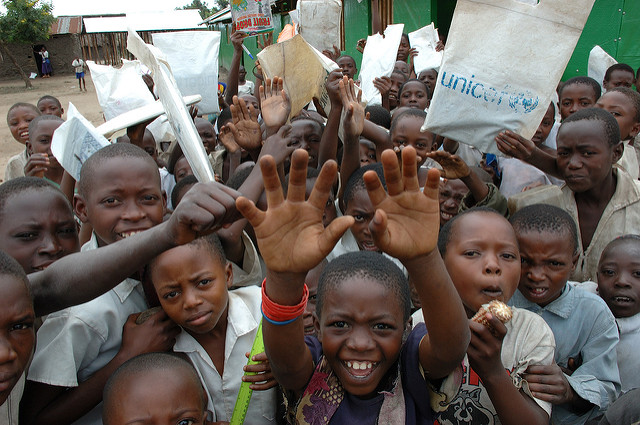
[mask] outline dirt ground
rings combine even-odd
[[[85,77],[87,92],[80,92],[74,73],[69,75],[55,76],[45,79],[39,78],[32,80],[33,88],[26,90],[24,82],[20,79],[0,81],[0,180],[4,175],[5,168],[9,159],[14,155],[22,151],[24,147],[13,139],[6,122],[7,111],[15,102],[26,102],[36,104],[39,98],[44,95],[51,95],[57,97],[61,102],[66,112],[69,102],[73,103],[78,110],[93,124],[97,126],[104,122],[101,109],[96,96],[94,86],[90,76]],[[62,118],[67,118],[65,113]]]

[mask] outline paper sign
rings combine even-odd
[[[325,87],[326,80],[330,72],[339,68],[337,64],[319,52],[307,43],[301,35],[297,35],[290,39],[267,47],[257,55],[266,78],[280,77],[284,79],[284,89],[290,99],[292,108],[290,117],[297,115],[314,97],[318,99],[325,110],[330,103]]]
[[[379,105],[383,102],[380,93],[373,85],[374,79],[385,76],[390,77],[393,71],[397,57],[397,53],[401,40],[404,24],[388,25],[384,32],[384,36],[377,34],[368,37],[366,45],[364,50],[360,74],[359,75],[363,92],[363,97],[367,104]]]
[[[270,0],[231,0],[231,8],[232,20],[236,26],[236,30],[251,35],[272,31],[274,27],[272,17]]]
[[[443,56],[443,52],[437,52],[436,47],[439,40],[437,29],[434,28],[434,24],[432,22],[431,24],[408,34],[411,47],[417,49],[418,55],[413,59],[414,65],[414,69],[417,75],[424,70],[432,69],[439,70]]]
[[[156,47],[145,43],[136,32],[129,27],[127,43],[127,49],[133,54],[153,72],[153,77],[160,100],[165,110],[174,133],[182,150],[196,177],[201,182],[207,182],[214,181],[214,173],[197,130],[178,89],[166,59]]]
[[[67,120],[54,131],[51,148],[54,156],[67,172],[77,181],[79,180],[81,167],[88,158],[94,153],[109,144],[106,138],[95,129],[93,125],[80,114],[71,102],[67,109]]]

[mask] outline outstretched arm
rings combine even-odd
[[[420,298],[428,332],[420,344],[420,361],[427,379],[443,378],[458,366],[464,357],[470,338],[465,310],[437,249],[439,226],[439,171],[430,169],[424,191],[420,192],[415,151],[411,146],[402,150],[402,171],[395,153],[391,149],[383,153],[382,160],[388,195],[374,171],[369,171],[363,176],[372,204],[377,209],[369,227],[377,246],[390,255],[399,259],[407,269]]]
[[[107,291],[134,273],[159,254],[175,246],[187,243],[202,233],[210,233],[236,220],[237,214],[234,203],[238,195],[236,191],[217,183],[207,183],[194,186],[173,213],[169,220],[148,230],[115,243],[98,249],[69,255],[57,261],[45,270],[28,276],[36,314],[40,316],[91,300]]]
[[[530,140],[526,139],[511,131],[507,130],[498,134],[495,139],[498,148],[502,153],[521,160],[530,164],[544,172],[554,177],[562,179],[564,177],[560,174],[555,157],[539,148]]]
[[[306,172],[308,154],[303,150],[296,150],[292,156],[288,195],[285,200],[273,157],[266,156],[260,161],[267,198],[268,208],[266,212],[260,211],[248,199],[241,197],[236,202],[239,211],[247,218],[254,228],[260,249],[267,268],[265,288],[266,295],[275,303],[286,306],[293,306],[299,304],[303,296],[304,280],[307,272],[313,268],[330,252],[344,232],[353,224],[353,218],[349,216],[338,217],[325,229],[322,223],[322,215],[338,168],[334,161],[328,161],[323,167],[309,199],[305,202]],[[290,324],[276,325],[263,321],[263,328],[265,347],[275,379],[286,389],[299,394],[303,391],[313,372],[313,364],[311,355],[304,341],[302,314]]]
[[[364,109],[360,103],[361,99],[361,91],[356,97],[354,81],[345,76],[339,84],[340,96],[344,112],[342,114],[342,120],[345,137],[340,171],[343,189],[352,174],[360,168],[360,145],[359,140],[363,130],[365,119]],[[341,192],[338,197],[343,197]]]
[[[235,31],[235,25],[233,25],[233,32],[230,38],[234,51],[231,64],[230,66],[226,92],[225,96],[225,100],[227,104],[231,105],[234,96],[238,95],[239,73],[239,69],[243,53],[242,45],[245,35],[239,31]]]

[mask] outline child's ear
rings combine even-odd
[[[632,139],[636,137],[640,132],[640,122],[635,122],[629,134]]]
[[[26,149],[29,154],[29,155],[33,154],[32,145],[29,140],[27,140],[25,145],[26,147]]]
[[[79,195],[75,193],[73,200],[73,206],[74,212],[83,223],[88,223],[87,205],[84,199]]]
[[[612,164],[614,164],[618,162],[622,156],[624,151],[624,142],[620,142],[614,146],[613,147],[613,159]]]
[[[322,344],[322,335],[320,323],[316,313],[315,311],[312,316],[313,320],[313,324],[316,331],[317,338]]]
[[[575,272],[575,270],[576,270],[579,258],[579,254],[577,253],[575,253],[572,259],[572,268],[571,273]]]
[[[225,271],[227,283],[227,288],[229,289],[232,287],[233,283],[233,268],[231,263],[227,262],[225,267]]]
[[[162,191],[163,209],[163,217],[167,212],[167,195],[165,191],[163,189]]]

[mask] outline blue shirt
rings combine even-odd
[[[597,415],[600,409],[605,410],[616,398],[620,391],[620,379],[617,364],[616,348],[619,338],[615,319],[605,303],[600,297],[572,286],[567,283],[560,297],[544,307],[529,301],[518,290],[508,303],[513,306],[524,308],[541,316],[552,330],[556,341],[555,360],[559,366],[567,367],[569,358],[573,358],[579,366],[571,376],[566,376],[571,386],[580,397],[592,403],[595,407],[580,417],[561,405],[554,405],[552,411],[552,424],[580,424]]]

